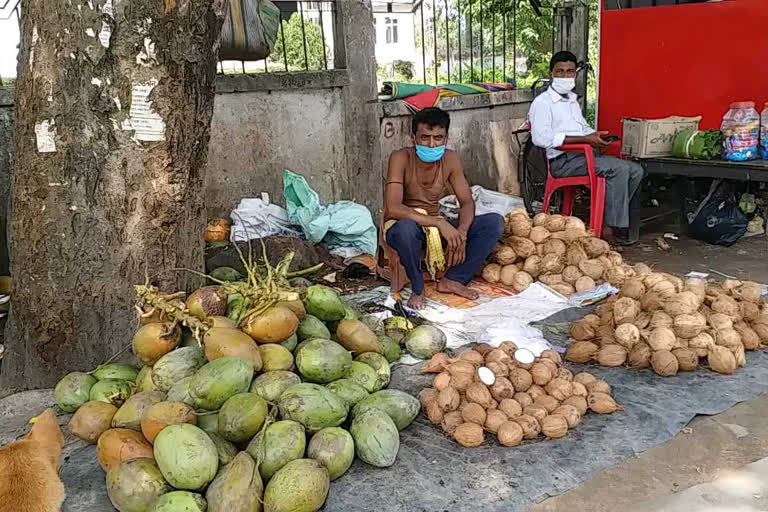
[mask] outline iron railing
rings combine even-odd
[[[242,74],[280,72],[295,72],[333,69],[336,42],[337,12],[335,0],[312,1],[272,1],[280,10],[280,22],[274,47],[267,58],[255,61],[237,60],[225,60],[219,62],[217,71],[221,74],[238,73]]]

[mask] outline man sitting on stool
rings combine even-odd
[[[610,132],[593,130],[582,115],[574,90],[577,64],[575,55],[566,51],[555,53],[550,62],[551,87],[535,98],[530,108],[529,115],[533,145],[546,149],[552,175],[557,178],[587,175],[586,159],[583,153],[557,151],[557,147],[566,144],[588,144],[597,149],[603,149],[611,143],[604,139]],[[613,235],[611,228],[630,228],[630,202],[638,190],[644,175],[644,169],[639,163],[608,156],[595,156],[595,173],[606,178],[606,190],[604,224],[609,227],[603,232],[609,236]],[[630,242],[629,236],[614,241],[621,243]]]
[[[504,227],[504,219],[496,213],[475,216],[475,205],[459,158],[455,152],[446,149],[450,119],[446,112],[438,108],[428,108],[416,113],[411,124],[414,146],[395,151],[390,157],[386,184],[384,216],[385,224],[390,225],[386,232],[386,241],[396,251],[410,281],[412,293],[407,305],[417,310],[425,306],[423,272],[421,268],[421,252],[426,240],[424,228],[436,227],[447,246],[445,261],[448,269],[445,275],[437,284],[438,291],[455,294],[471,299],[477,298],[478,294],[466,286],[483,265],[500,237]],[[460,204],[458,222],[453,223],[438,215],[439,200],[450,193],[449,185]],[[417,213],[416,209],[422,209],[426,214]]]

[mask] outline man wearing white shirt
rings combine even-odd
[[[558,178],[587,175],[586,159],[583,153],[563,152],[555,149],[564,144],[588,144],[597,150],[607,147],[611,143],[605,139],[609,132],[595,130],[588,125],[581,112],[577,96],[574,92],[577,63],[575,55],[570,52],[565,51],[554,54],[550,62],[551,87],[534,99],[529,112],[533,145],[546,149],[552,175]],[[639,163],[608,156],[595,156],[596,173],[606,179],[606,191],[604,225],[611,228],[628,228],[630,203],[638,189],[644,176],[644,169]],[[611,236],[612,230],[608,229],[606,234]]]

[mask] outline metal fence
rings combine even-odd
[[[218,68],[219,74],[244,73],[293,72],[334,69],[334,65],[337,13],[335,0],[323,1],[273,1],[280,11],[280,22],[272,52],[267,58],[255,61],[235,60],[225,60],[219,62]]]

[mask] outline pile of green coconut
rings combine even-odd
[[[425,359],[445,347],[445,337],[438,329],[424,325],[413,330],[406,320],[397,316],[384,323],[374,315],[360,315],[331,288],[313,284],[291,299],[243,315],[242,297],[232,297],[225,287],[204,287],[182,300],[180,294],[148,296],[139,286],[141,324],[133,339],[132,350],[142,367],[118,363],[103,364],[93,371],[68,373],[56,386],[55,397],[60,409],[74,414],[68,426],[72,434],[97,445],[98,461],[106,473],[107,494],[119,512],[313,512],[323,507],[331,482],[347,472],[355,457],[377,468],[394,464],[399,448],[399,432],[409,426],[421,410],[419,400],[404,392],[387,388],[390,381],[390,363],[400,358],[401,342]]]

